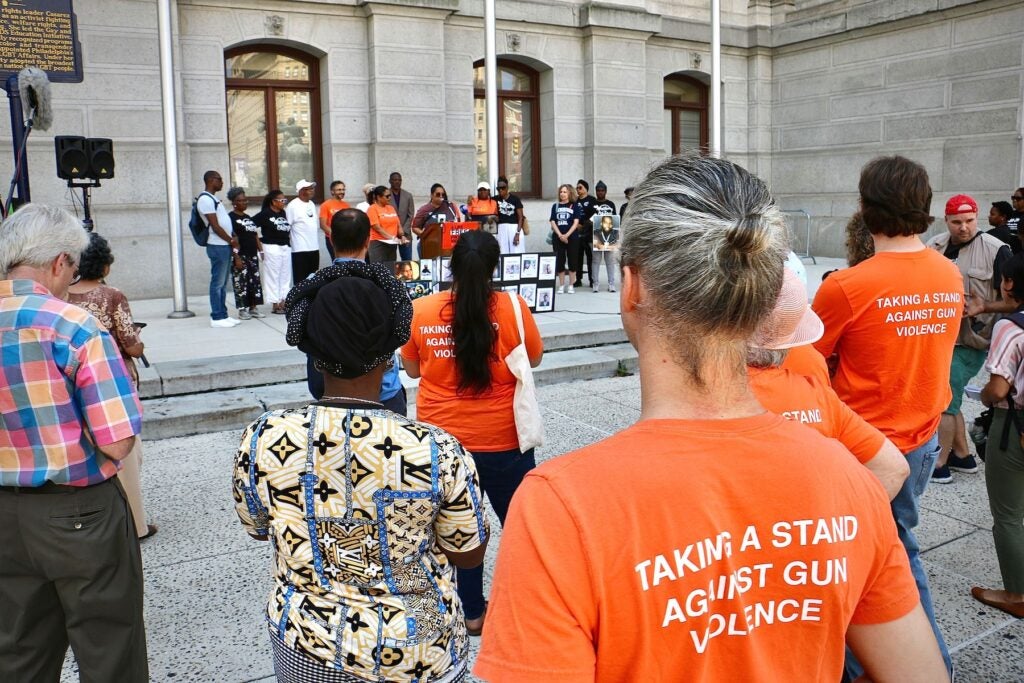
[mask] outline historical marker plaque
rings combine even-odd
[[[26,67],[35,66],[46,72],[50,80],[56,82],[82,82],[82,72],[76,20],[72,7],[72,0],[0,0],[0,80]]]

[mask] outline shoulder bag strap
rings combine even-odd
[[[512,304],[515,315],[520,342],[520,343],[525,344],[525,335],[522,315],[518,295],[513,292],[507,292]]]

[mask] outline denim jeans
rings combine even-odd
[[[524,453],[516,449],[505,451],[472,453],[476,465],[482,491],[487,497],[492,507],[503,525],[513,495],[527,473],[535,467],[534,450],[531,449]],[[466,619],[477,619],[483,614],[485,605],[483,594],[483,564],[471,569],[457,569],[457,592],[463,605]]]
[[[897,495],[891,502],[891,508],[897,527],[898,535],[907,553],[911,570],[919,592],[921,603],[931,625],[948,671],[952,671],[951,659],[944,639],[936,622],[925,569],[921,560],[919,544],[913,532],[919,521],[919,499],[923,494],[930,479],[940,449],[937,433],[921,446],[905,454],[910,470],[910,474]],[[852,681],[863,673],[863,669],[848,649],[846,669]]]
[[[211,264],[211,278],[209,292],[211,311],[211,319],[220,320],[227,318],[226,297],[227,288],[230,281],[232,254],[232,248],[228,245],[206,245],[206,252]]]
[[[399,245],[398,249],[399,253],[399,260],[406,261],[412,260],[412,243],[410,242],[406,244]]]

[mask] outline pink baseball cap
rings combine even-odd
[[[971,212],[978,213],[978,206],[975,200],[967,194],[957,194],[948,200],[945,207],[945,215],[948,216]]]

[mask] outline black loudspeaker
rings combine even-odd
[[[79,136],[55,136],[55,147],[57,174],[59,178],[67,180],[78,180],[86,177],[89,169],[89,160],[86,153],[86,138]]]
[[[85,152],[89,162],[87,177],[95,179],[105,179],[114,177],[114,159],[111,139],[99,138],[87,138],[85,142]]]

